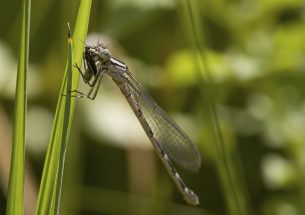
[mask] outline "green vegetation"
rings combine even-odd
[[[7,199],[7,209],[6,214],[8,215],[23,214],[23,204],[24,182],[25,154],[25,133],[27,98],[27,91],[26,93],[27,86],[26,79],[27,81],[28,61],[29,48],[30,4],[30,0],[23,0],[22,3],[22,21],[20,37],[20,46],[18,66],[16,86],[15,102],[14,123],[14,131],[12,149],[10,171],[9,183]]]

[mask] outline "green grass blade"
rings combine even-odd
[[[29,41],[30,19],[30,10],[31,0],[22,0],[22,22],[20,43],[19,59],[17,75],[16,93],[15,100],[14,126],[14,130],[10,171],[8,191],[7,204],[6,215],[18,215],[23,214],[24,190],[25,147],[25,128],[27,100],[26,87],[26,78],[28,66]]]
[[[59,161],[58,175],[56,183],[55,207],[56,213],[57,214],[59,214],[59,209],[61,193],[62,182],[63,178],[64,168],[65,157],[67,148],[68,134],[68,129],[69,121],[73,120],[71,114],[70,116],[71,99],[70,92],[73,88],[72,89],[72,84],[73,52],[73,46],[71,34],[71,30],[68,22],[68,55],[67,70],[65,94],[66,96],[64,115],[62,136],[61,141],[61,147]]]
[[[73,36],[78,39],[74,41],[73,54],[72,53],[72,43],[70,38],[68,41],[68,51],[69,55],[66,70],[63,81],[57,106],[52,132],[44,166],[43,174],[36,209],[36,215],[51,214],[57,214],[59,210],[60,197],[66,149],[75,107],[75,98],[71,98],[67,92],[72,89],[76,89],[78,85],[79,76],[78,72],[74,72],[72,78],[72,55],[73,57],[73,62],[81,65],[83,49],[84,49],[84,44],[80,41],[85,41],[88,27],[91,5],[91,0],[82,0],[80,5]],[[61,96],[66,95],[68,96]]]
[[[201,85],[201,89],[199,89],[201,96],[201,103],[203,107],[203,112],[205,123],[209,125],[207,130],[210,132],[209,145],[213,152],[213,158],[216,164],[217,168],[224,191],[229,214],[236,215],[243,215],[250,214],[249,203],[244,186],[244,181],[238,165],[239,161],[236,151],[233,151],[237,148],[231,141],[229,147],[221,128],[212,94],[214,87],[204,52],[204,35],[202,35],[202,30],[201,26],[203,26],[201,21],[198,8],[200,8],[199,1],[195,1],[186,0],[183,5],[188,35],[193,46],[198,71],[200,71],[199,78]]]

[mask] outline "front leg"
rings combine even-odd
[[[91,87],[94,87],[92,86],[94,85],[89,82],[91,78],[87,77],[87,74],[90,74],[87,72],[89,72],[87,68],[86,67],[87,66],[84,66],[85,68],[85,70],[84,74],[80,67],[76,64],[72,66],[76,67],[74,68],[78,68],[77,69],[82,77],[83,81]],[[85,65],[85,62],[84,64]]]

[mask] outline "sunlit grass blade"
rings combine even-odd
[[[81,65],[83,49],[84,49],[84,44],[80,41],[85,41],[87,32],[90,14],[91,4],[91,0],[82,0],[80,5],[73,36],[78,39],[74,41],[72,52],[72,40],[68,38],[68,59],[65,74],[63,80],[58,102],[51,136],[45,161],[41,184],[36,209],[36,215],[49,214],[58,214],[60,201],[62,181],[67,143],[69,139],[70,130],[76,102],[74,98],[70,97],[68,92],[72,89],[76,89],[78,85],[79,76],[78,72],[74,72],[72,77],[72,64],[75,63]]]
[[[23,214],[24,194],[25,151],[25,123],[26,119],[27,97],[26,87],[27,83],[28,58],[29,48],[30,15],[31,2],[30,0],[22,0],[22,20],[20,43],[19,58],[17,76],[17,81],[16,88],[14,122],[14,130],[11,161],[9,181],[7,202],[6,215],[16,215]]]
[[[237,148],[234,143],[227,141],[222,131],[216,109],[212,94],[214,87],[212,77],[204,53],[204,37],[202,27],[203,26],[201,21],[198,8],[200,8],[199,1],[188,0],[184,1],[183,10],[183,17],[186,22],[185,25],[187,29],[188,36],[192,44],[192,48],[196,61],[201,89],[199,89],[201,96],[202,111],[207,128],[210,138],[207,138],[209,142],[209,148],[212,148],[213,156],[214,161],[216,164],[226,199],[226,202],[229,214],[236,215],[245,215],[250,213],[249,207],[249,203],[244,186],[244,181],[238,165],[239,159],[233,156],[237,154],[235,150]]]

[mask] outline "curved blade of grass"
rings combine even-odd
[[[20,43],[19,59],[17,75],[17,79],[15,101],[14,126],[14,130],[11,161],[9,181],[6,214],[9,215],[16,215],[23,214],[24,186],[24,179],[25,157],[25,129],[26,111],[27,105],[26,82],[26,78],[28,66],[29,40],[30,18],[30,10],[31,0],[22,0],[22,22]]]
[[[204,117],[210,128],[211,138],[209,138],[211,148],[213,148],[214,155],[213,157],[216,164],[225,194],[229,214],[236,215],[243,215],[250,214],[249,203],[245,190],[243,178],[238,165],[239,161],[238,158],[232,159],[233,150],[237,148],[231,143],[232,146],[226,147],[227,143],[221,130],[220,124],[212,94],[213,90],[213,83],[203,50],[204,50],[204,44],[201,26],[202,24],[199,14],[198,9],[200,6],[199,1],[191,0],[183,1],[184,15],[186,22],[187,31],[193,46],[196,62],[198,69],[201,85],[201,89],[199,89],[201,96],[201,102],[204,107],[205,112],[203,113]]]
[[[68,91],[72,89],[77,89],[79,77],[79,72],[75,72],[72,78],[72,60],[79,65],[81,65],[83,49],[84,49],[84,44],[80,41],[85,41],[88,27],[91,5],[91,0],[82,0],[79,9],[74,32],[73,36],[79,40],[74,41],[73,54],[72,58],[72,40],[68,38],[68,54],[69,56],[63,81],[57,106],[51,137],[47,152],[38,199],[36,210],[36,215],[53,214],[58,214],[59,208],[61,189],[66,149],[73,117],[75,106],[75,99],[70,97]]]

